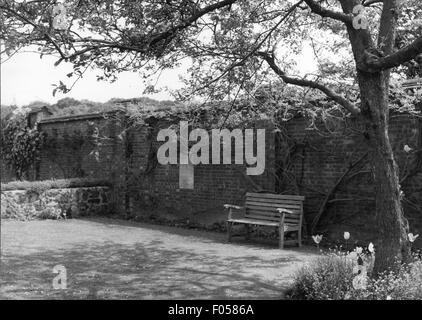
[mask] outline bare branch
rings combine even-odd
[[[275,57],[267,52],[258,52],[257,54],[265,60],[273,71],[286,83],[309,88],[317,89],[326,94],[329,98],[337,103],[343,107],[354,115],[360,114],[360,110],[353,104],[348,100],[342,96],[334,92],[334,91],[320,83],[314,81],[303,79],[296,78],[288,76],[278,66],[275,61]]]

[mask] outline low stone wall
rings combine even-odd
[[[112,211],[112,190],[108,187],[88,187],[84,188],[79,188],[50,189],[39,193],[33,191],[23,190],[1,191],[1,217],[6,218],[23,220],[40,219],[52,219],[71,218],[83,216],[104,215],[109,215]]]

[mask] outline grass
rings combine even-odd
[[[84,220],[50,220],[25,222],[11,221],[3,221],[1,226],[2,254],[0,273],[0,298],[7,299],[245,299],[281,299],[292,278],[293,271],[316,255],[307,248],[279,250],[276,243],[272,245],[264,245],[255,241],[248,243],[242,240],[230,244],[226,243],[225,234],[184,229],[107,219],[96,219]],[[67,270],[67,290],[53,290],[52,283],[54,277],[53,268],[57,265],[64,265]]]

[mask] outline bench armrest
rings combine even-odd
[[[276,211],[280,213],[288,213],[293,214],[293,211],[283,208],[276,208]]]
[[[285,214],[288,213],[292,214],[293,212],[290,210],[283,208],[276,208],[276,210],[280,215],[280,225],[283,226],[285,217]]]
[[[235,205],[227,204],[226,205],[225,203],[224,208],[229,209],[235,209],[239,210],[243,209],[243,207]]]
[[[236,205],[226,204],[225,203],[224,208],[228,210],[228,219],[229,221],[232,217],[232,209],[241,210],[245,209],[243,208],[245,207],[238,206]]]

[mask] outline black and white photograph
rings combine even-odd
[[[299,311],[298,300],[422,300],[422,0],[0,0],[1,106],[0,144],[1,194],[0,255],[0,300],[134,300],[155,303],[154,311],[172,319],[237,317],[250,320],[273,306],[281,318],[285,313],[278,303],[294,303]]]

